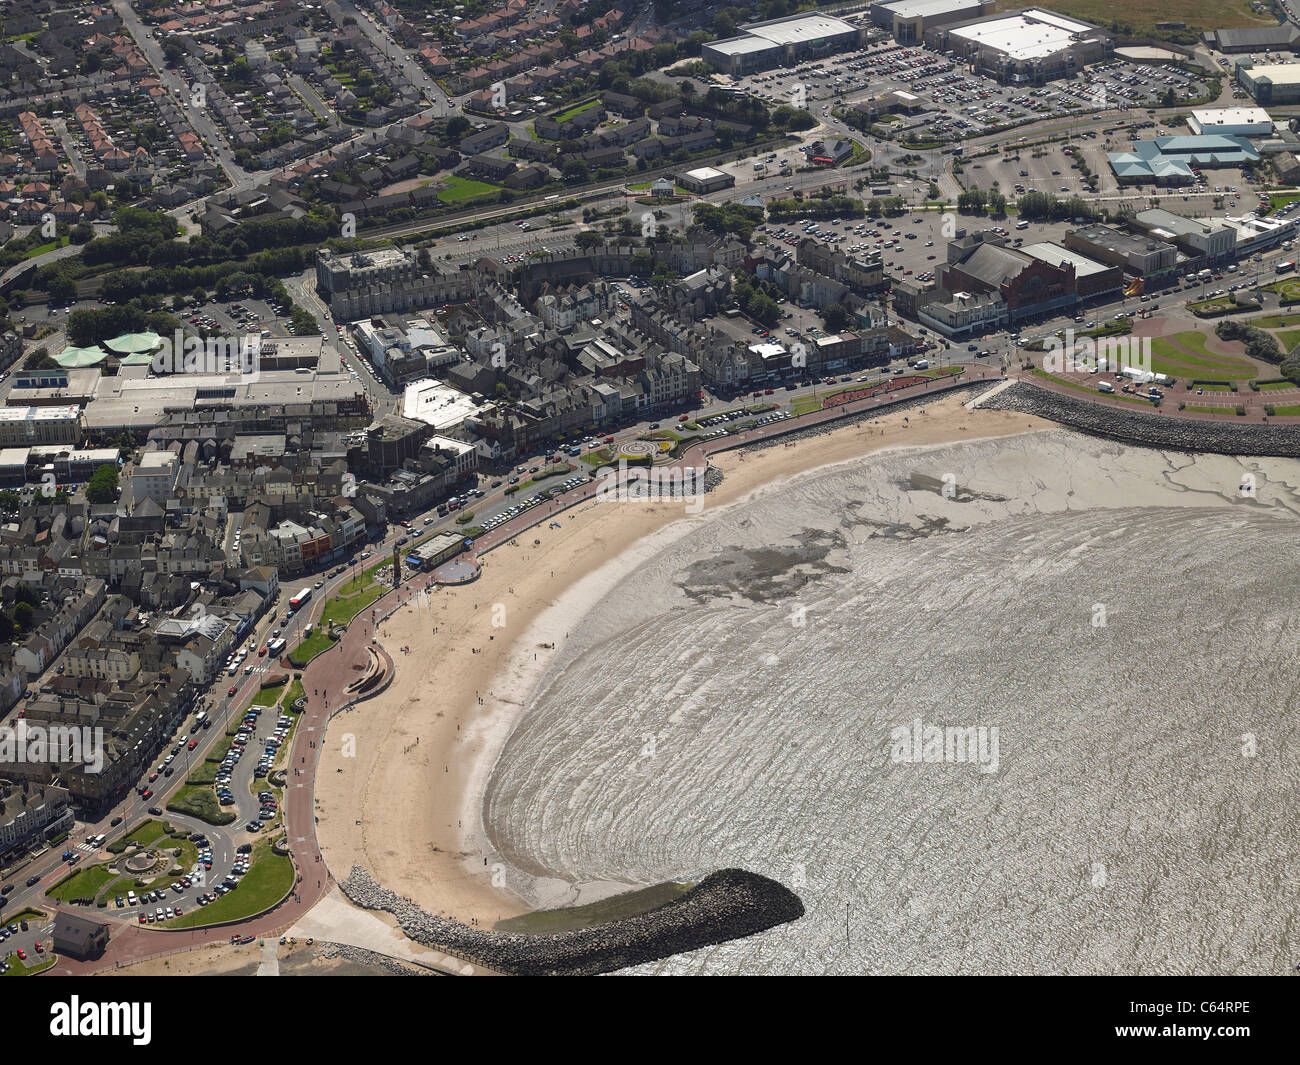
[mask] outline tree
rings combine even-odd
[[[849,323],[849,313],[842,303],[837,302],[827,305],[822,311],[822,316],[827,329],[832,332],[837,332]]]
[[[58,300],[70,300],[76,295],[76,287],[74,282],[62,274],[57,274],[49,278],[46,284],[46,289],[51,299]]]
[[[105,464],[98,467],[94,472],[87,487],[86,494],[87,500],[92,503],[106,503],[115,502],[117,498],[118,480],[118,467],[114,464]]]
[[[25,632],[29,630],[35,613],[32,607],[26,603],[20,603],[15,606],[13,613],[13,621],[17,629]]]
[[[566,183],[582,183],[588,179],[588,167],[582,159],[575,157],[570,157],[562,164],[562,174]]]
[[[34,370],[59,369],[59,364],[49,354],[46,348],[38,347],[28,354],[23,364],[25,369]]]

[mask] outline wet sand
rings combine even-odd
[[[679,503],[589,504],[557,514],[560,530],[543,524],[484,556],[482,577],[471,585],[434,591],[418,603],[405,606],[381,626],[380,640],[397,661],[397,677],[384,694],[334,718],[325,737],[317,787],[320,846],[333,875],[342,880],[354,863],[366,867],[378,881],[434,912],[485,925],[534,908],[590,901],[567,885],[550,882],[528,902],[505,887],[505,868],[488,846],[481,824],[483,790],[497,756],[542,673],[584,612],[641,560],[678,537],[690,535],[699,522]],[[704,513],[780,487],[802,473],[892,448],[928,446],[1053,428],[1050,423],[1018,413],[965,410],[965,394],[903,413],[890,414],[789,443],[720,455],[712,463],[724,473],[724,483],[707,497]]]

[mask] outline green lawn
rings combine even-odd
[[[29,954],[28,960],[25,962],[18,959],[16,953],[8,955],[7,961],[10,967],[5,975],[11,977],[35,975],[53,966],[57,960],[57,956],[47,953],[43,955]]]
[[[1294,389],[1297,385],[1296,382],[1287,380],[1283,381],[1262,382],[1258,386],[1261,391]]]
[[[1277,333],[1276,336],[1284,352],[1290,353],[1300,342],[1300,329],[1295,330],[1285,330]]]
[[[167,809],[174,812],[187,814],[213,825],[225,825],[235,820],[235,814],[221,807],[212,787],[186,783],[168,803]]]
[[[597,97],[580,103],[552,116],[556,122],[564,122],[578,115],[599,105],[600,101]]]
[[[286,712],[291,709],[295,701],[304,695],[304,687],[300,677],[295,676],[283,701],[283,708]]]
[[[1273,315],[1251,320],[1245,323],[1253,327],[1263,329],[1280,329],[1295,326],[1300,326],[1300,314],[1290,314],[1286,315]]]
[[[1236,404],[1227,404],[1220,406],[1196,405],[1186,405],[1184,409],[1190,412],[1217,414],[1235,414]]]
[[[1300,405],[1289,405],[1287,406],[1278,406],[1274,408],[1274,412],[1275,416],[1300,416]]]
[[[327,626],[331,623],[340,625],[349,623],[356,615],[371,605],[388,590],[377,583],[372,585],[355,595],[332,598],[326,604],[322,612],[321,623]]]
[[[294,885],[294,870],[290,858],[273,854],[269,839],[262,838],[255,844],[249,871],[240,882],[238,888],[205,907],[197,908],[166,924],[167,929],[190,928],[251,917],[264,911],[282,899]]]
[[[314,631],[310,637],[300,643],[289,654],[289,658],[293,665],[299,668],[303,668],[316,656],[333,646],[335,641],[330,638],[327,627],[321,626]]]
[[[1300,299],[1300,278],[1292,277],[1277,281],[1261,287],[1265,290],[1278,292],[1283,299]]]
[[[46,919],[48,915],[44,912],[30,907],[27,907],[4,918],[4,923],[18,923],[24,920],[30,921],[42,921]]]
[[[95,898],[100,890],[118,875],[110,872],[107,867],[101,865],[82,869],[74,873],[46,891],[47,897],[63,902],[69,902],[73,899],[82,898]]]
[[[147,891],[169,887],[197,863],[198,847],[183,836],[179,838],[173,837],[160,844],[160,849],[177,849],[181,852],[175,857],[174,862],[182,870],[181,874],[174,875],[168,872],[147,881],[130,878],[134,884]]]
[[[483,182],[454,175],[448,175],[443,180],[446,187],[439,191],[438,198],[446,203],[451,203],[463,201],[490,194],[495,195],[500,187]]]
[[[62,238],[58,240],[46,243],[29,249],[24,255],[24,259],[30,259],[50,251],[55,250],[62,245]]]
[[[1204,337],[1200,333],[1189,331],[1176,334],[1170,338],[1157,337],[1152,339],[1153,371],[1171,376],[1211,381],[1246,381],[1258,375],[1258,369],[1244,357],[1216,354],[1206,349]],[[1187,350],[1180,350],[1175,344]]]
[[[285,689],[285,684],[280,684],[259,689],[251,701],[251,705],[270,707],[277,704]]]
[[[120,853],[132,844],[147,846],[167,833],[168,828],[162,821],[151,819],[142,823],[125,836],[109,844],[107,848],[111,853]]]

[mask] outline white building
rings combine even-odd
[[[129,477],[129,497],[128,504],[132,509],[147,498],[164,508],[173,494],[179,474],[180,466],[178,455],[169,451],[146,452],[134,466]]]
[[[1188,126],[1195,135],[1216,134],[1238,136],[1270,136],[1274,131],[1274,123],[1265,110],[1259,107],[1225,107],[1193,110],[1188,120]]]
[[[478,412],[479,408],[468,394],[436,380],[427,379],[410,383],[403,393],[403,417],[425,422],[439,431],[448,431],[458,426],[468,417]]]
[[[1012,84],[1041,84],[1048,80],[1071,75],[1089,64],[1106,58],[1113,53],[1113,38],[1095,26],[1042,9],[1032,8],[926,30],[926,44],[942,51],[950,50],[977,69]]]

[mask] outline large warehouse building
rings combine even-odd
[[[805,59],[857,47],[862,41],[863,29],[834,16],[811,12],[805,12],[770,21],[748,24],[739,28],[744,32],[735,37],[705,45],[701,53],[703,60],[722,72],[737,75],[782,65],[789,65]]]
[[[1256,65],[1249,60],[1239,60],[1236,66],[1236,76],[1238,81],[1259,106],[1265,107],[1293,103],[1300,99],[1300,63]]]
[[[1225,29],[1206,32],[1202,36],[1206,44],[1211,48],[1224,53],[1258,53],[1282,51],[1296,51],[1300,46],[1300,32],[1293,23],[1287,22],[1274,26]]]
[[[926,30],[991,14],[996,9],[996,0],[888,0],[872,4],[869,14],[875,24],[889,31],[898,43],[905,44],[923,41]]]
[[[926,44],[941,51],[949,51],[979,71],[1011,84],[1041,84],[1049,80],[1074,74],[1086,65],[1108,58],[1113,53],[1114,40],[1097,27],[1041,9],[1032,8],[1012,13],[1005,13],[928,30],[925,35]]]

